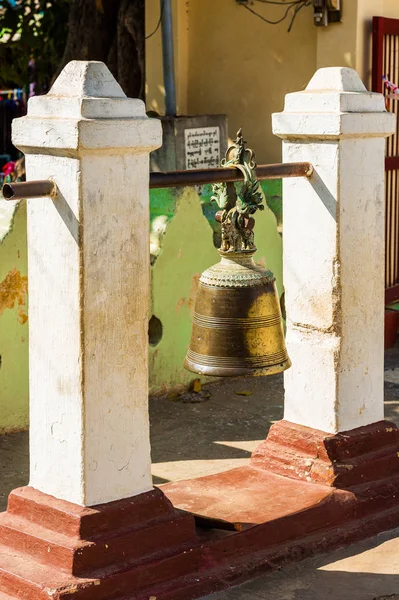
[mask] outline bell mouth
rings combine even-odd
[[[190,357],[190,351],[184,362],[184,368],[189,371],[203,376],[224,377],[235,377],[248,376],[246,377],[266,376],[276,374],[284,371],[288,369],[292,366],[291,360],[287,357],[284,361],[277,364],[253,368],[240,365],[228,367],[220,365],[216,366],[207,365],[196,362]]]

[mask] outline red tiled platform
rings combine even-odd
[[[0,514],[0,598],[8,600],[148,600],[152,596],[159,600],[190,600],[248,577],[258,571],[356,540],[399,525],[399,430],[391,423],[382,422],[334,436],[281,421],[273,426],[267,440],[254,452],[250,466],[192,480],[174,483],[137,497],[90,508],[84,508],[52,498],[30,488],[17,489],[10,495],[7,513]]]
[[[310,485],[305,482],[294,480],[249,466],[234,469],[221,473],[165,485],[161,488],[174,505],[198,517],[205,526],[225,528],[231,523],[233,529],[239,531],[294,515],[306,520],[310,509],[321,508],[325,524],[328,511],[335,513],[338,509],[342,516],[352,510],[353,494],[343,491],[336,492],[331,487],[324,485]],[[311,521],[307,524],[307,528],[316,528],[321,525],[317,522],[316,514],[312,514]]]

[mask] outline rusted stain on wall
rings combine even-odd
[[[179,314],[182,307],[187,305],[192,315],[194,308],[196,295],[199,285],[199,281],[201,274],[197,273],[192,276],[192,285],[190,291],[188,301],[185,296],[179,299],[176,305],[176,313]]]
[[[18,307],[18,320],[20,324],[25,324],[28,318],[26,311],[26,304],[28,285],[28,280],[27,276],[22,276],[19,270],[15,268],[9,271],[4,279],[0,284],[0,315],[7,309],[13,309],[16,303]]]
[[[182,307],[183,306],[184,306],[186,302],[186,298],[184,297],[183,297],[179,299],[176,305],[176,313],[179,314]]]
[[[188,303],[188,306],[190,310],[191,314],[193,313],[195,304],[195,300],[199,284],[199,280],[201,275],[200,273],[195,273],[192,277],[192,285],[190,291]]]

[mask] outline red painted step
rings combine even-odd
[[[90,542],[79,540],[48,529],[36,523],[31,522],[24,518],[6,513],[0,513],[0,544],[14,550],[35,557],[36,562],[59,567],[61,566],[64,571],[72,572],[76,553],[79,551],[83,553],[95,546],[94,542]]]
[[[170,554],[176,547],[183,548],[192,537],[192,519],[185,515],[175,514],[175,518],[138,530],[129,531],[119,535],[111,536],[102,536],[100,540],[80,540],[75,537],[70,537],[43,527],[26,519],[6,513],[0,513],[0,544],[35,557],[36,562],[57,567],[76,576],[86,574],[92,570],[107,567],[117,568],[128,560],[130,564],[148,561],[153,557],[160,556],[165,553]]]
[[[75,504],[46,495],[26,485],[26,487],[14,489],[9,497],[7,512],[14,515],[21,516],[54,531],[87,539],[109,533],[114,535],[119,531],[141,528],[148,524],[154,524],[169,519],[174,508],[158,488],[135,497],[92,507],[84,508]]]
[[[116,600],[128,595],[132,598],[139,597],[146,588],[155,589],[159,586],[164,589],[173,588],[176,584],[176,580],[191,580],[197,569],[197,564],[200,559],[199,549],[194,553],[187,552],[140,566],[134,565],[126,565],[124,569],[113,573],[109,569],[105,569],[97,571],[98,576],[85,578],[72,576],[53,567],[37,563],[33,558],[0,546],[0,590],[7,594],[16,596],[18,600]]]
[[[69,576],[52,567],[41,565],[31,558],[26,555],[0,545],[0,590],[5,593],[15,597],[19,600],[49,600],[58,596],[52,596],[50,590],[59,587],[67,591],[72,589],[72,585],[78,583],[78,579]],[[42,581],[47,581],[44,588]]]

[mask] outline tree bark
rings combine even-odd
[[[70,60],[99,60],[106,64],[123,89],[127,96],[144,99],[145,71],[145,0],[72,0],[69,16],[68,27],[68,35],[65,50],[56,77]]]

